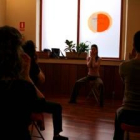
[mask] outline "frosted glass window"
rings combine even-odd
[[[46,49],[45,48],[49,49],[54,48],[60,48],[63,54],[65,55],[65,54],[64,50],[66,45],[65,42],[66,39],[71,40],[73,40],[75,43],[77,39],[77,0],[43,0],[42,3],[42,41],[42,50]]]
[[[121,0],[81,0],[80,15],[80,42],[84,42],[89,41],[91,45],[92,44],[97,44],[99,48],[99,56],[103,57],[112,58],[119,58],[120,48],[120,29],[121,9]]]
[[[79,43],[88,41],[89,45],[93,44],[97,44],[99,48],[99,56],[106,58],[119,58],[120,54],[120,38],[121,30],[120,32],[121,26],[121,4],[122,4],[121,0],[80,0],[80,16],[79,35]],[[56,48],[60,48],[63,54],[65,55],[65,54],[64,50],[66,45],[65,42],[66,39],[71,40],[75,43],[77,43],[77,10],[78,0],[42,0],[42,41],[41,39],[42,44],[41,45],[43,51],[46,47],[47,49]]]

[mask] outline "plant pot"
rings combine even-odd
[[[76,52],[66,52],[66,58],[69,59],[86,59],[87,55],[87,53],[85,52],[80,53],[80,54]]]

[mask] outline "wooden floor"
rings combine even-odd
[[[92,97],[89,99],[81,98],[79,99],[77,104],[69,104],[68,101],[69,99],[66,97],[56,97],[51,98],[47,99],[54,102],[57,102],[61,104],[63,108],[63,132],[61,132],[61,136],[62,135],[69,137],[69,140],[113,140],[114,126],[114,122],[115,112],[117,108],[121,105],[121,101],[119,100],[105,100],[104,107],[99,107],[96,102]],[[45,118],[45,130],[41,131],[45,139],[46,140],[52,140],[53,138],[53,133],[52,118],[50,114],[44,114]],[[130,140],[140,140],[140,135],[131,133],[133,134],[130,134]],[[39,140],[39,138],[33,138],[33,140]],[[34,131],[35,135],[36,131]]]

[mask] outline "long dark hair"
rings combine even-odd
[[[20,56],[21,55],[19,55],[22,42],[21,39],[22,37],[20,33],[16,28],[8,26],[2,26],[4,27],[0,27],[0,79],[9,78],[13,79],[14,78],[19,78],[22,67]]]
[[[35,43],[31,40],[27,40],[22,46],[23,49],[25,53],[27,53],[30,57],[32,62],[36,62],[37,58],[36,48]]]
[[[97,54],[95,58],[96,62],[99,58],[98,53],[98,46],[96,44],[92,44],[91,46],[91,50],[94,46],[96,48],[97,52]]]

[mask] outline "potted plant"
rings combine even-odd
[[[64,51],[65,51],[68,52],[66,51],[73,52],[75,49],[75,43],[74,45],[73,41],[66,40],[65,42],[67,46],[66,47]]]
[[[79,43],[76,47],[74,43],[73,42],[73,41],[66,40],[65,42],[67,45],[65,50],[63,51],[66,51],[66,56],[67,58],[76,59],[85,59],[87,57],[87,53],[89,49],[88,50],[89,46],[89,45],[86,44],[88,41],[84,43],[84,42]]]
[[[66,57],[69,58],[74,59],[76,57],[75,50],[76,47],[74,43],[72,42],[74,41],[66,40],[65,43],[67,45],[65,49],[64,50],[66,53]]]
[[[82,42],[76,46],[76,52],[78,53],[78,57],[82,59],[82,58],[86,58],[87,57],[87,53],[89,49],[89,45],[85,44],[87,43]]]

